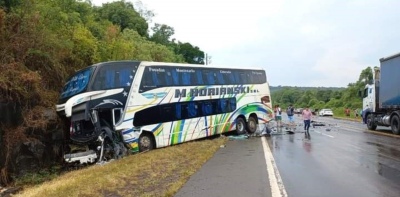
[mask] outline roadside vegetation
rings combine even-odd
[[[203,64],[204,52],[197,47],[188,42],[182,42],[172,38],[175,29],[165,24],[157,24],[153,27],[149,26],[154,13],[146,8],[140,1],[116,1],[98,6],[92,5],[90,0],[5,0],[0,2],[0,70],[0,108],[3,112],[0,121],[0,185],[9,185],[17,178],[33,171],[40,171],[45,168],[50,168],[61,161],[63,137],[62,128],[55,113],[55,106],[61,89],[69,75],[83,68],[96,63],[115,60],[128,60],[170,62],[185,62],[195,64]]]
[[[33,197],[52,196],[66,197],[81,196],[173,196],[200,167],[227,141],[227,137],[218,137],[220,138],[202,140],[186,143],[170,147],[153,150],[149,152],[134,155],[102,165],[95,165],[79,170],[66,173],[57,177],[52,180],[39,185],[31,185],[15,196]]]

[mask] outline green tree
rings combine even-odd
[[[0,2],[0,8],[3,8],[6,12],[10,12],[12,8],[17,7],[22,4],[22,1],[24,0],[3,0],[1,1]]]
[[[122,0],[114,2],[103,4],[104,5],[96,10],[99,14],[100,18],[109,20],[114,24],[121,26],[121,32],[127,28],[137,31],[141,36],[148,37],[148,25],[145,19],[136,11],[135,11],[134,7],[132,3]]]
[[[158,24],[157,22],[154,27],[152,27],[153,34],[150,36],[150,40],[159,44],[161,44],[167,46],[171,44],[171,38],[174,34],[174,28],[171,27],[163,24]]]
[[[373,77],[373,73],[371,67],[367,67],[367,68],[361,71],[358,82],[361,82],[365,84],[363,85],[369,84],[367,83],[372,83]]]
[[[199,49],[199,47],[191,45],[191,44],[187,42],[185,43],[178,42],[178,43],[173,45],[176,53],[183,56],[185,62],[192,64],[204,64],[204,52]]]

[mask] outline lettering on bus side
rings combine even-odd
[[[180,89],[176,89],[175,92],[175,98],[181,98],[189,96],[190,97],[209,96],[221,95],[230,94],[242,94],[252,92],[249,86],[244,86],[242,87],[230,87],[224,88],[226,87],[216,88],[198,88],[184,89],[186,88]]]

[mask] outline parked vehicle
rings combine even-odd
[[[400,53],[380,59],[380,68],[376,67],[374,70],[374,79],[372,84],[367,84],[363,92],[363,113],[366,118],[366,122],[368,129],[375,130],[377,126],[389,126],[394,134],[400,134],[400,61]]]
[[[297,108],[297,110],[296,108],[294,113],[297,114],[302,114],[303,108]]]
[[[330,109],[321,109],[318,114],[320,115],[318,116],[333,116],[334,115],[332,110]]]

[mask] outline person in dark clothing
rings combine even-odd
[[[291,103],[287,109],[287,114],[289,121],[289,122],[292,126],[294,123],[294,109],[292,105]]]
[[[366,124],[367,124],[367,115],[371,110],[367,104],[366,107],[362,112],[363,123]]]

